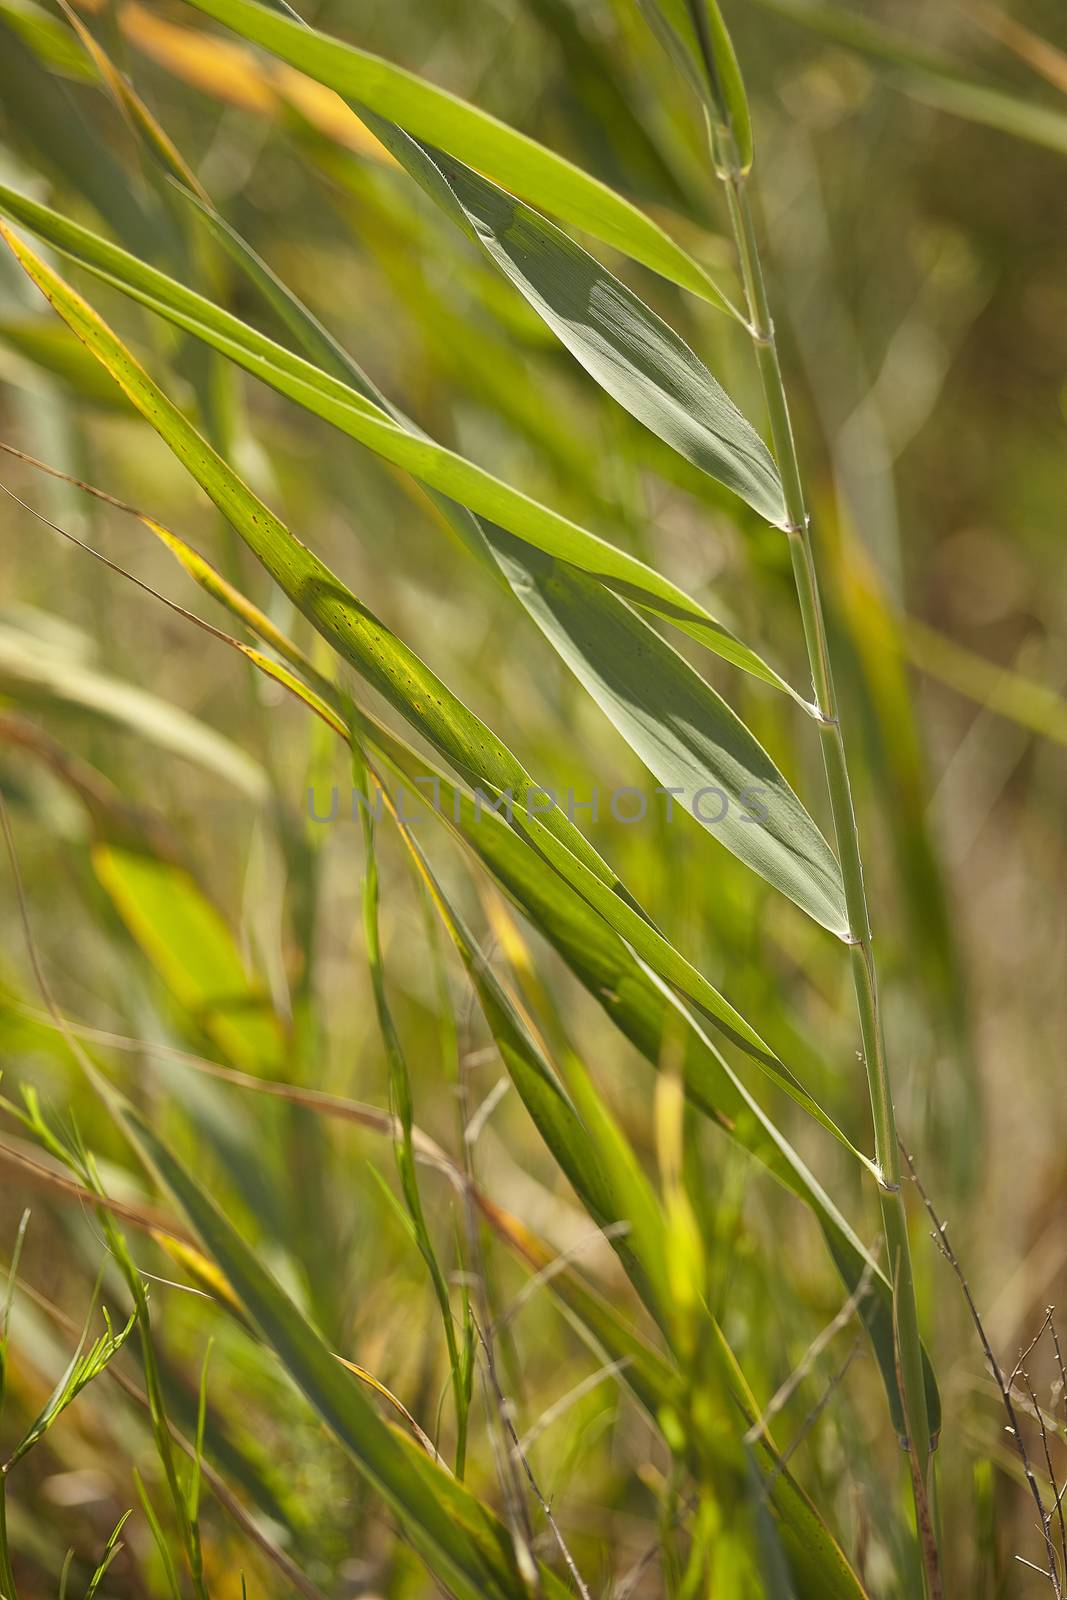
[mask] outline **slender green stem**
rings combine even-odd
[[[892,1095],[880,1011],[877,979],[859,839],[803,488],[745,176],[727,159],[722,175],[741,266],[750,323],[785,500],[789,546],[813,683],[824,764],[849,921],[850,955],[871,1104],[883,1225],[894,1297],[904,1404],[909,1436],[925,1480],[931,1445],[922,1355]],[[721,159],[724,141],[716,139],[716,152]]]
[[[0,1587],[0,1600],[17,1600],[14,1577],[11,1564],[7,1530],[6,1503],[6,1468],[0,1468]]]

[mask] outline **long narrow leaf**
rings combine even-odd
[[[570,566],[543,554],[437,495],[433,498],[467,543],[482,542],[528,613],[661,785],[680,794],[694,816],[726,846],[826,926],[841,934],[848,927],[837,861],[777,769],[722,699],[626,603]],[[205,212],[212,226],[316,358],[347,377],[371,400],[389,406],[355,362],[222,220]],[[729,635],[737,662],[764,677],[766,666]],[[704,788],[716,791],[714,815],[694,799]],[[405,417],[389,408],[402,424],[412,426]]]
[[[313,553],[294,536],[194,429],[106,324],[80,296],[2,222],[0,230],[21,265],[65,321],[95,355],[237,531],[277,583],[302,610],[318,631],[434,745],[470,782],[515,795],[520,805],[544,795],[515,757],[408,647],[389,631]],[[567,848],[615,893],[622,886],[563,811],[554,805],[544,813],[546,827],[567,842]]]
[[[603,184],[552,151],[472,105],[375,55],[337,40],[249,0],[191,0],[201,10],[347,98],[354,99],[437,147],[448,150],[550,213],[577,226],[715,304],[722,305],[721,296],[703,269],[641,211]]]
[[[834,1261],[851,1292],[865,1274],[872,1287],[859,1306],[880,1365],[897,1427],[903,1429],[896,1365],[889,1282],[813,1175],[661,976],[658,962],[646,963],[577,890],[545,867],[501,817],[456,787],[448,777],[367,712],[358,712],[360,733],[397,776],[461,838],[535,927],[543,934],[620,1029],[656,1068],[679,1048],[685,1089],[691,1101],[761,1162],[815,1214]],[[285,634],[178,536],[131,507],[124,507],[161,538],[194,580],[283,658],[281,662],[233,639],[227,640],[257,667],[306,704],[348,744],[354,707]],[[927,1362],[928,1409],[934,1434],[940,1429],[940,1397]],[[845,1137],[806,1096],[801,1101],[857,1156]],[[762,1059],[767,1047],[754,1035],[756,1059]],[[732,1032],[728,1013],[716,1025]],[[425,779],[434,785],[433,801],[426,792]],[[672,960],[687,965],[677,951]],[[785,1083],[795,1093],[795,1080]]]
[[[221,243],[286,324],[311,361],[346,384],[387,413],[399,425],[426,438],[424,431],[380,391],[351,355],[264,262],[231,225],[191,193],[187,196]],[[517,599],[525,606],[527,589],[534,580],[532,568],[526,569],[525,541],[512,538],[505,531],[436,490],[424,485],[431,502],[468,547],[504,575]],[[675,616],[671,619],[723,659],[789,695],[811,711],[799,695],[765,660],[695,603],[690,602],[701,618],[694,624]],[[597,652],[595,635],[584,641],[583,650],[594,672]],[[543,611],[534,615],[548,638],[555,643],[555,633]],[[570,561],[556,564],[556,581],[565,583],[572,566]],[[640,592],[633,593],[634,604],[645,604]]]
[[[235,316],[126,251],[58,213],[0,183],[0,210],[108,283],[223,354],[272,387],[427,484],[545,552],[587,571],[642,606],[718,649],[725,630],[696,600],[643,562],[493,476],[489,472],[394,419],[380,403],[252,329]]]
[[[432,150],[380,118],[372,117],[368,125],[417,182],[462,225],[592,377],[630,413],[698,468],[727,485],[772,523],[779,526],[787,519],[782,490],[772,457],[763,442],[687,344],[625,285],[538,213],[451,156]]]
[[[848,932],[838,865],[817,828],[753,736],[697,675],[625,606],[612,605],[590,584],[583,585],[529,553],[519,553],[520,570],[508,570],[508,545],[497,539],[494,552],[499,564],[553,643],[662,784],[687,794],[693,811],[738,856],[839,937]],[[250,338],[315,376],[317,396],[329,386],[348,395],[348,401],[311,406],[343,427],[358,414],[374,434],[387,433],[394,449],[386,453],[449,494],[483,511],[488,503],[478,491],[471,498],[469,475],[487,476],[425,439],[399,427],[381,409],[336,380],[247,329]],[[537,546],[572,563],[580,550],[597,578],[610,577],[665,613],[670,609],[649,595],[679,590],[645,566],[491,479],[508,503],[514,496],[536,515]],[[15,196],[19,216],[47,225],[49,238],[70,240],[72,225]],[[170,297],[192,299],[225,324],[237,321],[175,284]],[[427,469],[427,452],[464,469],[458,475]],[[308,401],[309,382],[292,374],[286,391]],[[141,282],[163,277],[127,256]],[[696,799],[701,791],[714,791],[714,811]],[[487,771],[484,775],[502,791],[513,785]],[[211,338],[218,349],[234,354],[230,339]],[[193,331],[200,325],[172,311],[168,314]],[[263,367],[258,354],[243,361],[254,371]],[[512,777],[522,786],[529,781],[512,767]],[[93,260],[101,259],[100,240],[93,247]],[[487,514],[501,510],[497,494]],[[124,253],[104,246],[113,258]],[[5,202],[16,211],[9,191]]]

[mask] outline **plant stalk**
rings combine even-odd
[[[730,157],[732,141],[724,130],[715,130],[716,164],[724,183],[743,280],[748,314],[786,507],[789,547],[813,684],[826,778],[849,923],[850,956],[871,1105],[880,1190],[881,1214],[893,1290],[904,1407],[909,1435],[925,1486],[931,1446],[921,1346],[893,1101],[886,1053],[859,838],[803,488],[745,175]]]

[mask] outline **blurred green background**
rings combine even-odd
[[[1067,1286],[1067,1168],[1062,1086],[1067,1019],[1065,418],[1067,414],[1067,26],[1059,3],[853,4],[814,27],[799,5],[738,0],[727,12],[749,88],[759,153],[758,200],[834,635],[903,1131],[960,1254],[995,1347],[1008,1368]],[[262,1066],[203,1012],[91,870],[87,785],[161,835],[219,908],[278,1019],[280,1076],[385,1107],[390,1094],[359,931],[362,848],[356,822],[310,823],[306,792],[350,785],[344,750],[239,660],[4,498],[0,505],[0,765],[41,962],[66,1013],[97,1029]],[[681,463],[591,384],[518,298],[329,98],[177,4],[103,0],[80,14],[167,130],[219,208],[400,405],[437,437],[670,574],[802,685],[804,659],[785,541],[716,485]],[[492,585],[401,475],[93,282],[90,298],[297,533],[509,743],[540,782],[580,795],[644,781],[640,767],[508,594]],[[645,206],[730,288],[733,267],[697,112],[627,0],[363,0],[319,7],[315,25],[402,63],[563,152]],[[425,1271],[370,1168],[394,1182],[388,1140],[214,1083],[167,1055],[116,1051],[107,1059],[221,1193],[341,1352],[376,1373],[432,1433],[446,1368]],[[682,816],[623,828],[604,815],[586,830],[684,950],[777,1045],[857,1144],[870,1144],[847,975],[833,943]],[[263,1353],[205,1301],[153,1282],[160,1346],[187,1408],[211,1331],[210,1420],[229,1478],[329,1595],[430,1593],[429,1581]],[[191,245],[180,204],[159,179],[58,9],[0,3],[0,178],[77,216],[278,333],[230,266]],[[544,1487],[598,1592],[612,1579],[639,1596],[670,1592],[669,1572],[640,1560],[657,1541],[666,1459],[636,1407],[607,1379],[573,1394],[597,1366],[542,1293],[516,1314],[504,1345],[506,1382]],[[0,435],[13,444],[132,503],[183,534],[309,646],[310,632],[5,254],[0,263]],[[758,1392],[770,1395],[840,1304],[841,1290],[806,1214],[706,1126],[692,1141],[717,1313]],[[959,1595],[1037,1595],[1032,1519],[965,1307],[918,1214],[914,1232],[921,1304],[946,1403],[940,1511]],[[54,1593],[66,1547],[87,1570],[132,1494],[129,1461],[146,1463],[144,1421],[101,1381],[25,1465],[9,1511],[23,1598]],[[381,829],[385,969],[413,1073],[416,1120],[446,1146],[455,1138],[447,1017],[452,1009],[472,1107],[494,1093],[502,1070],[449,960],[444,1004],[422,899],[394,839]],[[902,1593],[900,1517],[877,1493],[878,1473],[903,1471],[885,1440],[877,1372],[861,1348],[792,1463],[861,1559],[875,1594]],[[5,1094],[31,1082],[62,1118],[71,1109],[119,1197],[142,1193],[126,1152],[45,1021],[6,869],[0,1004]],[[92,1216],[8,1163],[0,1225],[5,1260],[24,1204],[33,1207],[22,1274],[80,1325],[102,1252]],[[487,1114],[476,1156],[486,1190],[561,1249],[589,1232],[512,1093]],[[209,604],[139,523],[12,459],[0,459],[0,481],[69,532],[203,616]],[[527,935],[553,1016],[564,1026],[652,1167],[652,1074],[535,935]],[[743,331],[630,262],[611,265],[690,342],[758,426],[761,400]],[[823,825],[819,756],[781,700],[707,656],[699,665],[757,732]],[[59,1372],[70,1337],[24,1296],[14,1313],[13,1404],[31,1412]],[[873,1206],[833,1143],[763,1082],[757,1089],[868,1241],[877,1233]],[[287,1591],[214,1509],[207,1552],[214,1595]],[[508,925],[429,820],[419,837],[506,968]],[[165,1593],[144,1524],[132,1522],[107,1584],[115,1595]],[[796,1431],[850,1350],[846,1331],[791,1404],[784,1436]],[[428,1172],[422,1186],[446,1257],[457,1225],[447,1182]],[[1044,1345],[1032,1367],[1041,1403],[1064,1414]],[[492,1249],[501,1306],[524,1282],[512,1256]],[[163,1251],[137,1236],[137,1260],[164,1279],[181,1275]],[[621,1305],[630,1293],[600,1245],[589,1252]],[[472,1473],[489,1483],[493,1459],[481,1438]]]

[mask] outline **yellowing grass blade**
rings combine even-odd
[[[718,696],[627,607],[612,603],[593,586],[535,559],[532,552],[520,560],[526,604],[553,642],[661,783],[687,793],[694,811],[727,847],[840,938],[848,931],[837,861],[810,817],[753,736]],[[578,564],[676,622],[695,605],[660,574],[393,421],[378,405],[187,291],[130,257],[8,190],[3,200],[10,210],[70,248],[77,258],[110,263],[108,281],[152,286],[132,293],[158,309],[160,293],[167,294],[165,314],[196,333],[210,320],[222,332],[210,342],[335,423],[375,442],[375,447],[451,497],[528,535],[545,554]],[[530,782],[512,760],[474,773],[501,792],[513,787],[520,802]],[[86,341],[99,352],[108,343],[81,298],[80,323],[94,331]],[[71,291],[57,278],[55,306],[70,322]],[[709,818],[695,800],[700,790],[716,791],[717,811]],[[573,826],[563,839],[569,849],[590,859]],[[192,433],[183,417],[169,406],[169,430]],[[496,540],[493,553],[507,574],[509,545]],[[206,487],[220,478],[217,456],[202,481]],[[263,546],[263,529],[253,523],[252,547]],[[198,309],[193,317],[173,309],[181,301]],[[50,270],[39,263],[31,273],[39,283]],[[549,826],[563,838],[557,814],[549,813]],[[300,562],[309,572],[316,561],[305,551]],[[337,586],[319,562],[320,580]],[[124,372],[132,371],[127,351],[119,364]],[[26,265],[26,246],[11,244]],[[440,687],[424,692],[439,702]]]
[[[163,393],[109,327],[76,292],[2,222],[0,230],[18,260],[64,320],[96,356],[252,550],[270,574],[335,649],[406,716],[465,777],[496,792],[512,791],[521,807],[534,795],[544,795],[515,757],[408,647],[389,631],[305,545],[263,504]],[[544,826],[567,843],[568,850],[614,891],[622,889],[617,879],[558,805],[544,813]]]
[[[102,279],[229,358],[255,376],[434,489],[553,556],[591,573],[604,583],[723,654],[730,654],[730,634],[699,603],[672,581],[633,556],[506,483],[474,463],[441,446],[385,410],[381,402],[272,341],[208,299],[66,217],[0,183],[0,211],[24,225]],[[749,653],[742,664],[781,688],[785,684]]]

